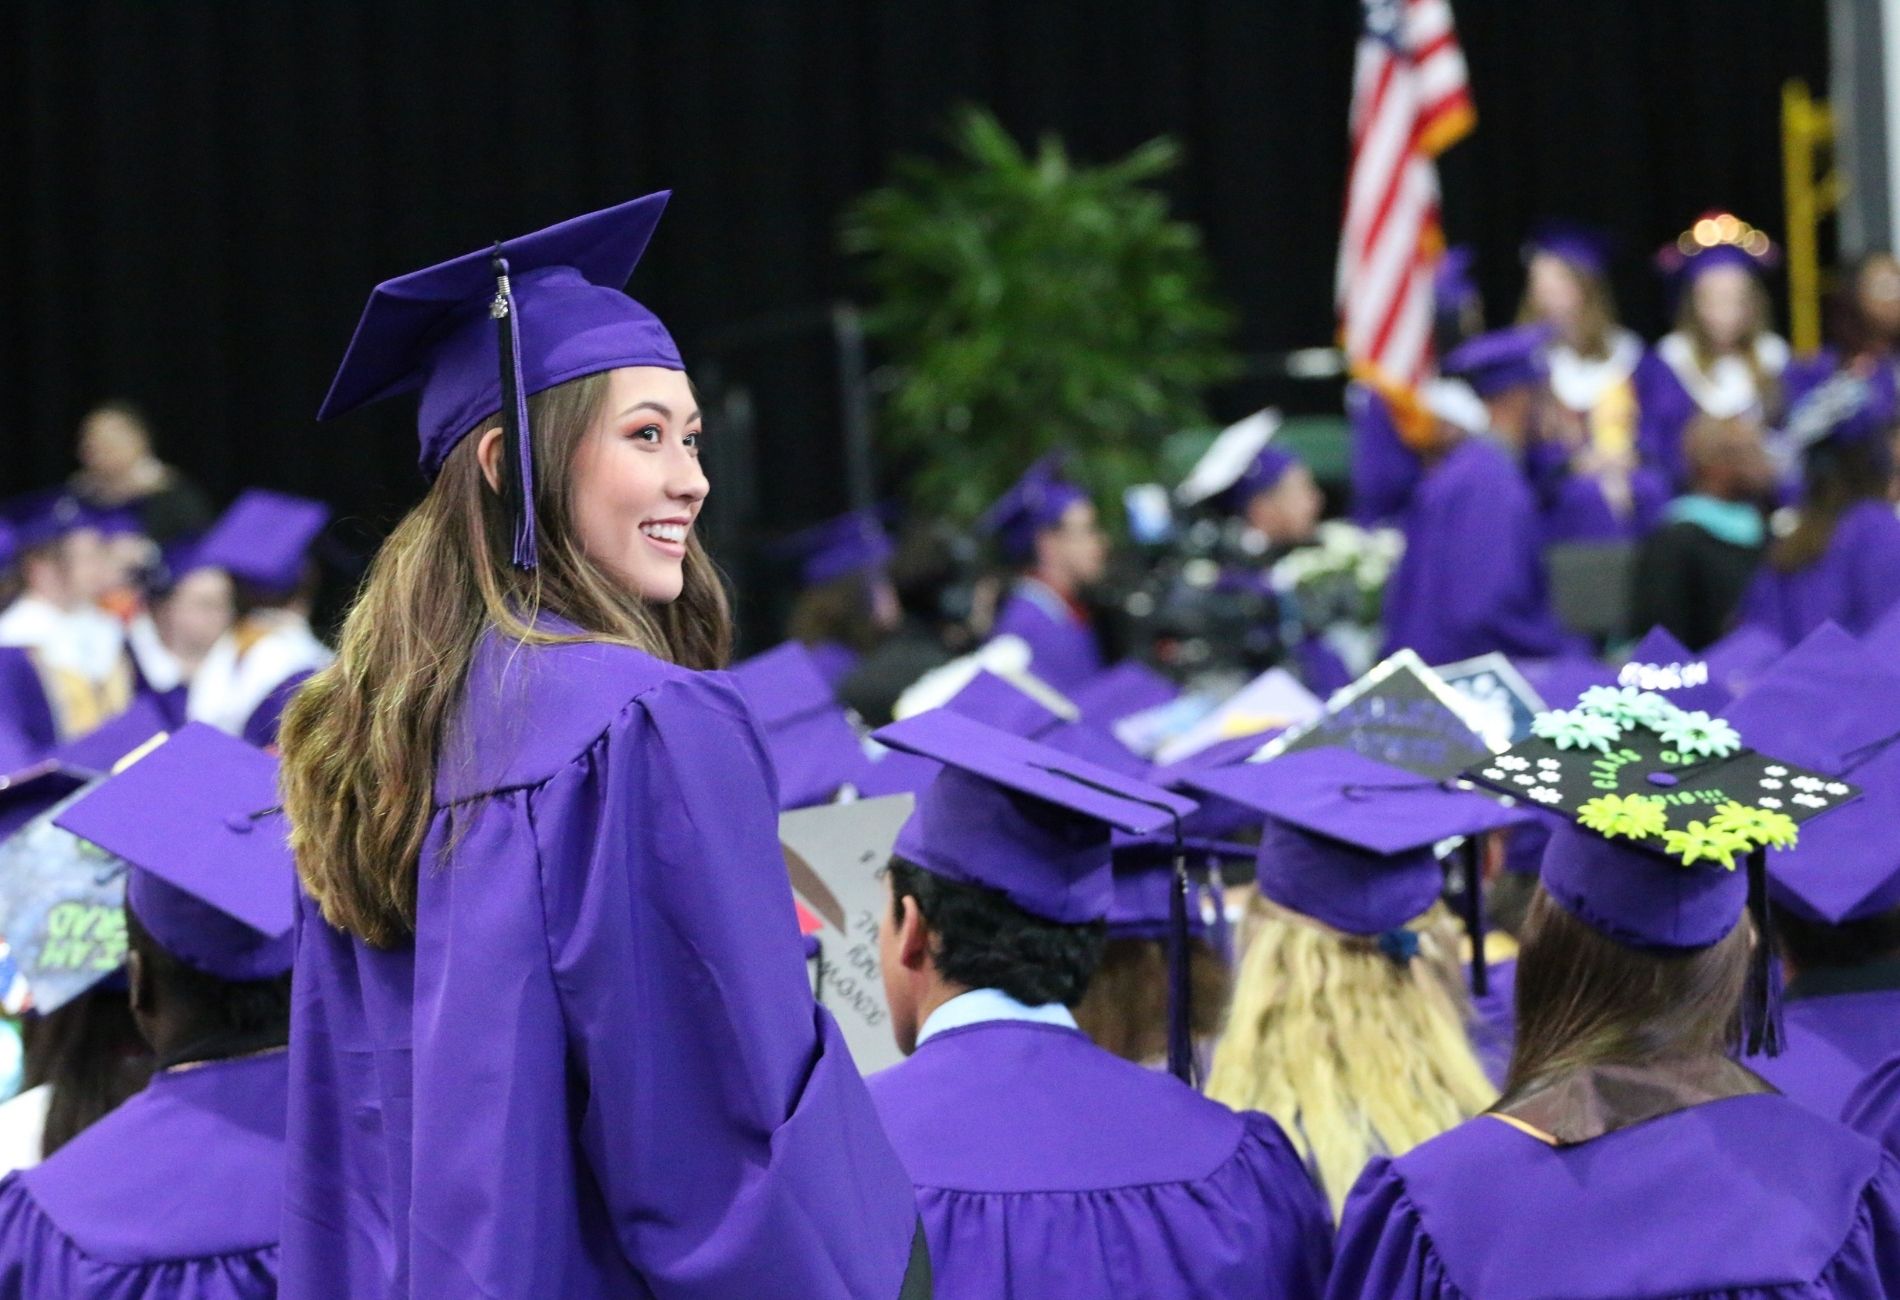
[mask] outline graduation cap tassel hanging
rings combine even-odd
[[[538,565],[533,448],[521,368],[521,349],[517,311],[510,280],[509,265],[498,240],[491,261],[497,289],[489,313],[496,322],[500,365],[501,411],[507,457],[516,472],[504,476],[506,499],[516,528],[511,561],[518,570],[533,571]]]
[[[1169,997],[1168,1010],[1168,1064],[1170,1072],[1189,1086],[1197,1086],[1191,1032],[1191,992],[1188,914],[1188,881],[1185,846],[1179,816],[1174,818],[1174,852],[1169,907],[1168,972]]]
[[[1463,892],[1464,922],[1472,949],[1470,986],[1474,997],[1486,997],[1489,993],[1489,976],[1485,945],[1483,895],[1483,856],[1479,836],[1468,836],[1463,847],[1463,865],[1466,877]]]
[[[1775,957],[1776,944],[1772,910],[1768,894],[1765,850],[1757,847],[1748,855],[1748,909],[1756,928],[1755,947],[1751,957],[1742,1017],[1745,1052],[1750,1055],[1779,1056],[1783,1047],[1781,968]]]

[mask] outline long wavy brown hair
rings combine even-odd
[[[482,432],[495,424],[492,416],[455,447],[423,501],[404,518],[379,551],[342,629],[337,659],[296,694],[281,728],[282,788],[300,878],[329,923],[381,948],[400,943],[415,933],[418,858],[434,812],[433,789],[441,732],[459,701],[473,653],[488,630],[524,643],[548,644],[581,640],[625,644],[696,670],[722,666],[730,653],[731,625],[727,596],[713,563],[690,533],[681,596],[669,605],[649,604],[617,582],[583,553],[571,525],[576,455],[601,412],[609,380],[599,373],[549,389],[528,402],[539,474],[537,497],[539,568],[524,573],[510,564],[512,525],[503,502],[488,484],[475,452]],[[554,632],[537,622],[545,611],[583,629],[579,637]]]

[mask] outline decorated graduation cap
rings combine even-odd
[[[1659,694],[1679,708],[1710,713],[1719,712],[1732,698],[1732,694],[1716,676],[1706,657],[1696,654],[1665,628],[1658,626],[1649,631],[1631,650],[1626,660],[1617,670],[1615,685]]]
[[[274,596],[287,595],[297,588],[307,554],[329,521],[330,508],[318,501],[261,489],[250,489],[241,494],[208,531],[186,561],[192,568],[218,568],[261,592]]]
[[[205,724],[190,724],[57,813],[54,823],[126,862],[131,869],[125,893],[129,910],[164,949],[190,967],[220,979],[244,982],[277,976],[290,969],[295,871],[277,791],[277,761],[270,755]]]
[[[1171,843],[1182,844],[1182,820],[1196,807],[1191,800],[1053,748],[991,728],[943,708],[882,728],[874,737],[890,747],[926,757],[943,765],[897,838],[896,855],[942,877],[997,890],[1025,911],[1062,925],[1105,920],[1114,905],[1113,832],[1144,837],[1167,829]],[[1185,856],[1177,849],[1174,871],[1173,929],[1181,937],[1171,951],[1169,1065],[1177,1076],[1191,1081],[1193,1065],[1187,1034],[1186,927],[1187,885]]]
[[[1248,416],[1221,430],[1174,492],[1177,502],[1185,506],[1205,504],[1227,514],[1241,514],[1255,494],[1272,489],[1292,466],[1301,463],[1295,454],[1271,441],[1283,422],[1278,410],[1267,408]]]
[[[1767,234],[1728,212],[1710,211],[1657,253],[1656,265],[1680,290],[1706,271],[1722,266],[1740,266],[1760,275],[1779,263],[1779,251]]]
[[[977,522],[980,530],[995,537],[1003,553],[1014,562],[1025,562],[1033,556],[1036,535],[1057,526],[1074,503],[1089,500],[1087,492],[1065,476],[1063,453],[1053,451],[1036,461],[1007,492],[992,505]]]
[[[1816,447],[1880,444],[1892,426],[1894,413],[1890,394],[1881,394],[1866,378],[1844,370],[1826,379],[1800,398],[1789,413],[1784,432],[1784,448],[1791,455],[1803,454]]]
[[[1748,907],[1761,930],[1745,1012],[1748,1051],[1779,1052],[1779,999],[1769,955],[1774,945],[1766,892],[1765,849],[1795,845],[1801,823],[1857,795],[1852,785],[1747,747],[1730,721],[1679,708],[1661,695],[1624,687],[1604,687],[1585,692],[1575,708],[1540,714],[1532,738],[1466,773],[1470,779],[1569,818],[1553,832],[1541,865],[1541,884],[1561,906],[1607,937],[1636,948],[1695,950],[1722,940]]]
[[[1761,745],[1832,776],[1790,779],[1784,788],[1826,794],[1829,784],[1852,781],[1861,794],[1832,815],[1804,828],[1795,845],[1769,847],[1766,863],[1770,895],[1776,903],[1814,921],[1834,925],[1869,917],[1900,904],[1900,844],[1892,830],[1900,821],[1900,669],[1830,622],[1813,632],[1762,676],[1750,693],[1730,707],[1727,720]]]
[[[857,785],[866,766],[862,743],[805,646],[789,641],[732,667],[731,674],[759,721],[778,776],[780,810],[805,807],[830,801],[845,785]]]
[[[856,510],[796,533],[777,544],[775,550],[798,560],[801,580],[807,586],[819,586],[851,575],[881,570],[895,553],[892,541],[877,513],[870,510]]]
[[[374,290],[317,418],[326,420],[395,395],[420,390],[420,467],[432,482],[451,450],[483,420],[499,414],[507,442],[507,488],[516,523],[513,561],[521,569],[536,567],[535,466],[526,399],[565,382],[621,367],[685,368],[673,340],[657,316],[623,292],[666,206],[670,193],[662,191],[546,228],[383,283]]]
[[[125,867],[118,859],[53,824],[57,812],[98,777],[51,761],[0,779],[0,1010],[9,1015],[50,1013],[120,972],[125,958],[124,906]]]
[[[1611,240],[1601,231],[1576,221],[1553,219],[1538,222],[1532,229],[1523,249],[1523,257],[1527,265],[1532,256],[1542,253],[1557,257],[1581,272],[1600,279],[1608,274],[1611,255]]]
[[[1256,864],[1258,887],[1272,901],[1344,933],[1374,939],[1398,960],[1410,960],[1417,942],[1405,933],[1407,923],[1427,911],[1444,891],[1444,871],[1434,850],[1440,842],[1513,826],[1523,820],[1523,812],[1445,780],[1424,777],[1343,748],[1323,747],[1290,753],[1265,763],[1232,765],[1187,779],[1188,788],[1244,803],[1267,816]],[[1481,933],[1473,931],[1474,952],[1480,950]]]
[[[1451,351],[1443,360],[1442,367],[1445,373],[1465,382],[1481,398],[1491,398],[1514,388],[1539,382],[1549,373],[1545,350],[1552,336],[1549,328],[1539,325],[1521,325],[1477,335]]]

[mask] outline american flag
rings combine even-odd
[[[1443,248],[1435,158],[1472,129],[1476,119],[1448,0],[1364,0],[1365,27],[1358,46],[1350,124],[1352,154],[1337,280],[1342,343],[1352,376],[1380,391],[1392,403],[1401,431],[1415,437],[1425,430],[1416,394],[1433,372],[1432,270]]]

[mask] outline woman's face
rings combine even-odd
[[[680,596],[688,538],[710,488],[699,461],[701,415],[685,373],[655,367],[629,367],[610,371],[606,401],[575,453],[570,507],[582,551],[608,574],[647,601],[666,604]]]
[[[1754,331],[1756,325],[1754,281],[1751,273],[1741,266],[1723,265],[1708,269],[1696,277],[1691,287],[1693,310],[1712,347],[1719,351],[1729,351],[1740,347]]]
[[[144,429],[120,411],[102,410],[89,414],[81,428],[78,449],[79,460],[87,470],[103,478],[112,478],[128,473],[139,465],[150,452],[150,444]]]
[[[188,663],[199,663],[232,625],[235,613],[233,583],[222,569],[200,568],[187,572],[168,595],[153,611],[161,639],[174,654]]]
[[[1862,270],[1855,289],[1860,312],[1870,328],[1882,338],[1890,340],[1900,336],[1900,261],[1887,255],[1870,258]]]
[[[1550,326],[1567,337],[1581,316],[1585,297],[1583,285],[1575,270],[1559,256],[1546,252],[1538,252],[1531,257],[1527,275],[1527,294],[1532,311],[1538,321]]]

